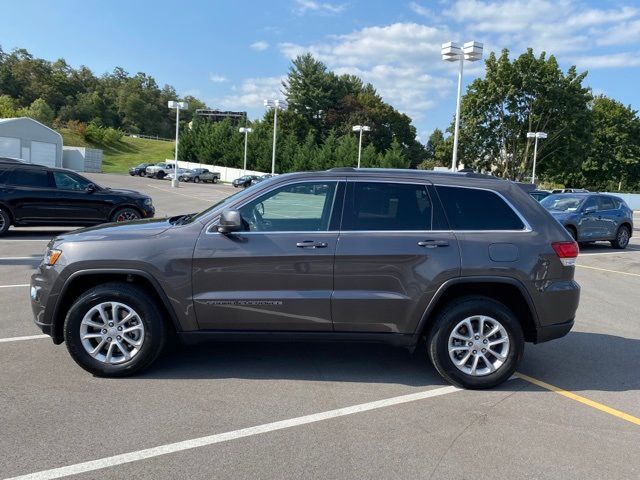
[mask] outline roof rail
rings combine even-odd
[[[333,172],[353,172],[357,170],[353,167],[335,167],[328,170],[326,171]]]

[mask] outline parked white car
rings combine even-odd
[[[165,175],[164,179],[171,180],[172,180],[177,177],[181,180],[183,180],[182,175],[186,174],[191,172],[191,170],[182,168],[177,168],[179,169],[176,169],[172,172]]]

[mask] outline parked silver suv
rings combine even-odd
[[[36,324],[58,344],[64,342],[78,365],[99,376],[129,376],[154,362],[169,334],[187,342],[206,340],[306,340],[383,342],[413,348],[422,344],[439,373],[451,383],[470,388],[488,388],[503,382],[513,373],[522,356],[525,342],[542,342],[565,335],[572,328],[580,291],[573,278],[578,245],[551,215],[516,184],[486,176],[405,170],[336,169],[324,172],[281,175],[256,184],[198,214],[80,230],[54,239],[32,280],[31,295]]]

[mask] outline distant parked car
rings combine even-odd
[[[167,162],[163,162],[156,165],[150,166],[146,168],[146,176],[152,178],[162,179],[169,173],[173,172],[175,169],[175,165]]]
[[[0,158],[0,237],[12,226],[90,226],[110,222],[117,222],[154,217],[155,210],[150,197],[131,190],[119,190],[101,187],[85,177],[69,170],[11,161]]]
[[[551,195],[551,192],[544,190],[533,190],[529,192],[530,195],[538,201],[540,201],[550,195]]]
[[[233,181],[232,184],[235,188],[241,187],[246,188],[250,186],[254,180],[258,178],[258,176],[252,175],[245,175],[243,176],[238,178]]]
[[[181,181],[183,175],[191,171],[188,169],[183,168],[179,168],[170,173],[167,173],[164,177],[164,179],[171,180],[173,180],[177,176]]]
[[[565,193],[587,193],[590,191],[586,189],[574,188],[565,188],[563,189],[555,189],[551,191],[552,194]]]
[[[219,182],[221,177],[220,173],[216,172],[208,171],[209,172],[202,173],[200,176],[200,181],[207,183],[217,183]]]
[[[549,195],[540,202],[567,230],[577,242],[609,241],[614,248],[621,249],[626,248],[633,233],[633,212],[621,198],[603,194],[579,193],[563,193]]]
[[[251,183],[252,185],[260,182],[273,177],[275,175],[271,174],[264,174],[266,175],[259,176],[253,179]]]
[[[138,165],[130,168],[128,173],[132,176],[145,176],[147,167],[154,166],[154,164],[150,163],[142,163]]]
[[[196,169],[191,169],[181,175],[181,180],[187,182],[192,181],[195,183],[199,183],[201,180],[201,175],[205,173],[209,172],[209,170],[205,168],[194,168]]]

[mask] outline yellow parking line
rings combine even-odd
[[[576,265],[577,267],[590,269],[600,271],[625,275],[632,276],[640,277],[640,274],[627,272],[620,271],[607,269],[595,267],[583,265]]]
[[[540,387],[556,393],[606,413],[640,426],[640,418],[631,415],[621,411],[565,390],[529,376],[518,372],[517,371],[514,375],[519,378]]]

